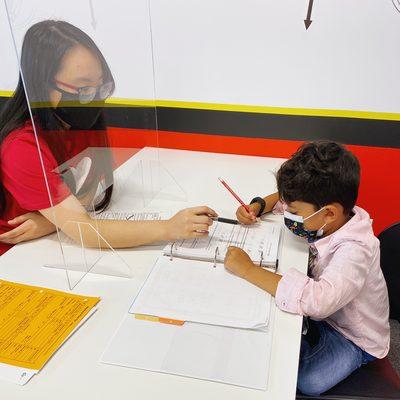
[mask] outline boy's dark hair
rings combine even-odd
[[[328,204],[336,202],[342,205],[345,213],[350,213],[357,200],[360,176],[360,166],[357,158],[340,144],[328,141],[315,141],[303,144],[289,160],[282,164],[277,174],[277,185],[280,198],[286,202],[301,201],[312,204],[318,209]]]

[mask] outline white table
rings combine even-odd
[[[273,327],[273,347],[271,356],[269,382],[267,391],[260,391],[200,380],[102,364],[99,359],[109,340],[127,311],[135,295],[160,252],[161,246],[119,251],[135,272],[133,278],[129,279],[89,274],[76,288],[74,292],[102,297],[97,312],[65,343],[38,375],[23,387],[6,382],[0,382],[1,398],[7,400],[27,399],[31,400],[76,399],[94,400],[107,399],[186,399],[227,399],[231,400],[262,399],[293,399],[295,395],[302,318],[276,309]],[[160,149],[159,160],[177,180],[187,193],[187,202],[174,204],[177,209],[188,206],[207,204],[225,216],[233,216],[238,204],[217,180],[218,175],[224,177],[246,201],[257,195],[264,195],[275,190],[275,180],[273,175],[283,160],[279,159]],[[0,278],[25,283],[67,290],[64,272],[41,267],[49,262],[49,254],[60,250],[55,235],[46,238],[16,246],[0,258]],[[285,231],[283,252],[279,266],[280,273],[292,266],[305,273],[308,259],[308,247],[302,240]],[[154,149],[143,149],[123,165],[121,170],[128,171],[134,168],[138,159],[154,154]],[[163,200],[155,200],[151,206],[162,206]],[[123,205],[123,199],[117,196],[118,206]]]

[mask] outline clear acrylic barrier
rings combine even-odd
[[[89,273],[128,277],[132,275],[131,268],[110,243],[107,230],[99,221],[103,210],[114,210],[131,212],[148,208],[156,200],[186,202],[186,194],[174,177],[160,164],[158,146],[157,118],[149,0],[119,3],[83,1],[53,2],[40,0],[4,0],[20,68],[20,80],[14,96],[27,99],[27,107],[22,106],[23,114],[21,121],[25,127],[24,145],[38,150],[32,152],[27,173],[32,175],[29,189],[35,197],[37,208],[56,225],[61,251],[48,256],[53,259],[46,266],[65,270],[69,288],[73,288]]]

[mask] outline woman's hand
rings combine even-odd
[[[214,221],[210,217],[217,217],[217,212],[206,206],[202,206],[198,207],[188,208],[180,211],[170,219],[166,221],[166,240],[176,240],[188,238],[204,237],[208,235],[208,230]]]
[[[249,214],[243,206],[239,207],[236,212],[236,215],[239,222],[246,225],[252,224],[257,222],[257,218],[256,217],[258,214],[260,210],[260,204],[256,203],[252,203],[254,204],[248,205],[249,210],[250,208],[250,212]]]
[[[38,212],[31,212],[17,217],[12,220],[8,221],[8,224],[12,226],[16,226],[15,228],[1,235],[0,236],[0,242],[11,244],[16,244],[22,242],[39,238],[47,235],[56,231],[56,226],[49,221]]]
[[[235,275],[245,279],[248,274],[256,265],[252,261],[247,253],[243,250],[237,247],[230,246],[226,254],[224,262],[225,268],[230,272]]]

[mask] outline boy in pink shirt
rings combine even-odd
[[[249,214],[242,206],[236,211],[240,223],[249,224],[256,222],[256,217],[270,211],[283,212],[285,224],[293,233],[306,239],[310,244],[308,276],[292,268],[282,275],[276,274],[255,266],[244,251],[232,246],[226,255],[225,266],[229,271],[262,288],[274,296],[277,306],[282,310],[308,317],[308,333],[302,337],[298,378],[298,389],[305,394],[318,395],[337,384],[362,365],[376,358],[384,358],[388,353],[390,336],[388,319],[389,311],[387,288],[380,266],[379,240],[374,236],[368,213],[355,205],[358,193],[360,170],[358,161],[353,154],[337,143],[324,141],[306,143],[288,160],[282,165],[277,174],[278,192],[263,198],[257,197],[251,201]]]

